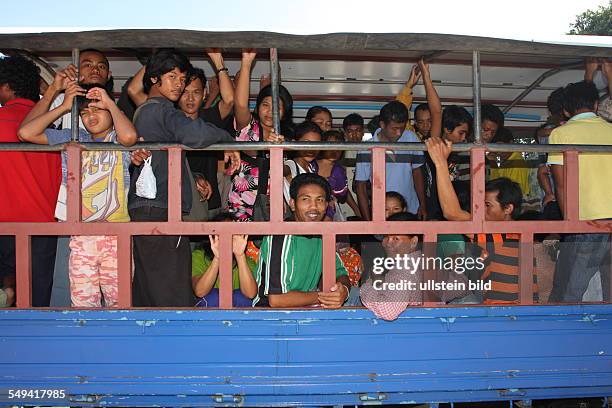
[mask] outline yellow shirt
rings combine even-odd
[[[530,169],[527,162],[525,161],[521,152],[513,152],[503,164],[502,162],[502,167],[497,168],[493,165],[491,166],[490,175],[490,179],[494,179],[502,177],[506,177],[520,185],[523,196],[524,198],[530,194],[530,186],[529,181]]]
[[[612,154],[596,153],[580,153],[579,158],[579,220],[590,220],[612,218],[612,188],[610,188],[612,177]],[[612,124],[590,112],[576,115],[565,124],[553,130],[549,140],[550,144],[612,145]],[[563,153],[551,153],[548,157],[548,165],[563,165]]]

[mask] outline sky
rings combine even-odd
[[[422,0],[351,0],[225,0],[155,0],[141,1],[119,0],[80,1],[68,0],[21,0],[4,10],[0,32],[30,32],[117,28],[176,28],[218,31],[270,31],[295,34],[318,34],[336,32],[398,32],[462,34],[527,40],[558,41],[569,30],[569,26],[581,12],[607,4],[608,0]]]

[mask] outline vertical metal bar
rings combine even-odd
[[[336,281],[336,266],[335,233],[328,233],[322,235],[322,259],[323,281],[323,291],[329,291]]]
[[[129,235],[124,233],[117,236],[117,250],[118,294],[118,302],[117,307],[125,309],[130,308],[132,304],[131,288],[132,268],[131,256],[132,252],[132,237]]]
[[[580,200],[579,193],[579,155],[577,151],[573,150],[564,152],[564,178],[565,182],[564,213],[564,219],[570,221],[579,221],[579,204]]]
[[[178,222],[182,221],[182,149],[179,147],[169,147],[168,152],[168,222]]]
[[[520,305],[533,305],[533,283],[534,261],[533,233],[522,233],[520,237],[519,246],[519,265],[520,269],[519,278]]]
[[[79,113],[77,104],[75,99],[72,105],[71,110],[71,137],[72,141],[78,141],[79,135]],[[77,81],[80,74],[79,70],[80,64],[79,58],[80,60],[79,49],[74,47],[72,50],[72,64],[76,67],[77,71]]]
[[[480,59],[480,55],[479,51],[474,50],[473,53],[472,76],[473,76],[473,103],[474,139],[475,143],[480,144],[482,143],[481,138],[481,84]]]
[[[432,232],[423,234],[423,253],[426,258],[432,257],[436,257],[436,248],[437,234]],[[435,295],[432,291],[425,291],[422,295],[423,305],[427,307],[433,307],[439,305],[439,297]],[[424,268],[423,281],[424,282],[431,280],[436,280],[436,271],[430,268]]]
[[[472,222],[481,226],[485,219],[485,208],[484,204],[485,198],[485,193],[484,189],[485,185],[485,149],[482,147],[476,147],[471,150],[471,164],[470,168],[471,176],[471,206]]]
[[[272,97],[273,119],[273,123],[274,129],[277,135],[280,135],[280,125],[279,102],[279,68],[277,48],[270,48],[270,69],[271,77]]]
[[[386,181],[386,166],[385,149],[383,148],[374,147],[372,150],[371,172],[372,176],[372,220],[378,222],[385,221],[385,203]]]
[[[31,237],[23,234],[19,234],[15,236],[16,286],[16,308],[29,308],[32,304],[32,292],[31,259]]]
[[[74,144],[70,144],[66,145],[67,159],[67,222],[74,223],[80,222],[81,218],[81,155],[82,149],[80,145]]]
[[[219,251],[221,255],[220,257],[219,274],[220,283],[219,288],[219,307],[223,309],[228,309],[232,308],[232,291],[233,287],[232,270],[232,235],[228,233],[219,234]]]
[[[284,210],[283,205],[284,201],[283,194],[283,151],[281,147],[274,147],[270,149],[270,222],[282,222]],[[266,183],[268,180],[260,180],[259,183]]]

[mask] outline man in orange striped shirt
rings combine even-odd
[[[477,247],[480,257],[485,258],[485,270],[479,279],[491,281],[491,289],[483,293],[484,303],[492,304],[503,303],[519,303],[519,236],[515,234],[473,234],[467,236]],[[452,143],[437,137],[432,137],[425,142],[430,156],[436,167],[436,173],[438,194],[444,217],[450,221],[471,221],[471,214],[460,207],[459,201],[451,182],[448,170],[447,159],[451,151]],[[516,220],[520,214],[522,202],[522,192],[518,184],[506,178],[498,178],[487,183],[485,187],[485,220],[490,221],[509,221]],[[538,300],[535,271],[533,277],[534,302]]]

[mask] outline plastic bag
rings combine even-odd
[[[136,182],[136,195],[143,198],[151,199],[155,199],[157,191],[156,186],[156,179],[151,166],[152,155],[144,161],[142,170]]]

